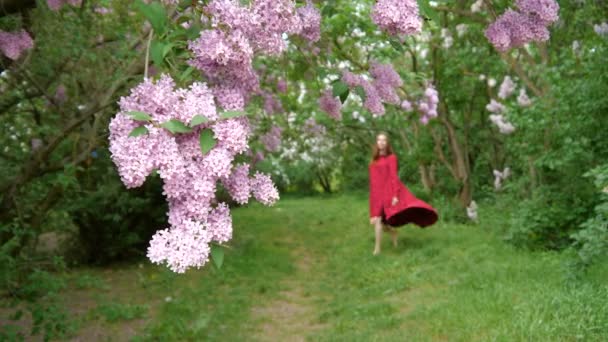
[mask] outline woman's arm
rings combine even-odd
[[[390,193],[392,198],[397,197],[398,199],[399,184],[398,167],[398,163],[396,155],[392,154],[389,158],[389,177],[388,184]]]

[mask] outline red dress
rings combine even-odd
[[[415,197],[403,183],[398,179],[397,164],[397,157],[393,154],[386,156],[381,156],[369,165],[370,195],[369,199],[370,217],[381,216],[384,223],[397,227],[402,226],[408,223],[413,223],[421,227],[429,226],[433,224],[437,221],[438,217],[436,210],[431,206],[425,202]],[[398,197],[398,204],[392,205],[392,197]]]

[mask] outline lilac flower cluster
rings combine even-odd
[[[140,186],[152,171],[156,169],[163,182],[163,193],[169,204],[169,228],[157,232],[152,239],[148,251],[148,256],[153,263],[165,263],[175,272],[184,272],[191,267],[200,267],[208,261],[210,249],[209,244],[213,242],[224,243],[232,237],[232,223],[228,205],[216,202],[216,182],[221,181],[235,200],[240,203],[246,203],[251,194],[268,206],[279,198],[271,180],[258,174],[249,178],[249,167],[241,165],[233,168],[232,164],[236,155],[247,150],[251,128],[247,119],[242,117],[220,120],[213,99],[213,93],[204,83],[195,83],[186,89],[175,89],[175,82],[168,75],[162,75],[156,83],[148,79],[131,90],[131,95],[119,99],[120,111],[110,122],[110,152],[123,183],[129,188]],[[208,121],[192,128],[192,132],[173,134],[161,125],[172,119],[187,123],[197,115],[203,115]],[[199,137],[201,130],[212,129],[215,143],[211,150],[204,155],[201,150]],[[129,113],[134,111],[147,113],[152,119],[146,122],[135,121]],[[147,129],[146,135],[130,136],[132,131],[141,124]]]
[[[515,90],[516,86],[515,84],[509,76],[505,76],[505,77],[499,88],[498,97],[502,99],[505,99],[511,95]]]
[[[369,110],[374,116],[380,116],[385,114],[385,107],[383,103],[399,105],[400,100],[396,92],[397,88],[403,85],[402,80],[391,64],[383,64],[373,61],[370,66],[369,73],[373,77],[373,81],[371,82],[361,75],[357,75],[345,70],[342,73],[342,81],[352,90],[360,85],[365,93],[365,100],[363,104],[365,108]]]
[[[487,110],[492,113],[499,114],[503,113],[505,110],[506,109],[504,105],[497,101],[493,99],[491,99],[491,101],[486,107]]]
[[[17,60],[23,53],[25,51],[33,48],[34,43],[31,37],[27,31],[23,30],[16,32],[7,32],[0,30],[0,51],[7,57],[13,60]]]
[[[421,32],[422,24],[422,20],[419,14],[418,4],[416,0],[378,0],[373,7],[371,16],[373,21],[383,30],[392,35],[399,35],[401,34],[410,35]]]
[[[323,94],[319,99],[319,106],[321,110],[325,112],[331,117],[336,120],[340,120],[342,116],[341,111],[342,104],[339,98],[333,96],[332,90],[328,89]]]
[[[527,107],[531,105],[533,103],[532,102],[528,96],[524,88],[522,88],[521,87],[520,92],[517,98],[518,105],[522,107]]]
[[[375,79],[373,83],[380,97],[384,102],[392,104],[399,104],[400,100],[396,92],[396,88],[403,86],[403,81],[397,72],[393,68],[392,64],[381,64],[376,62],[372,62],[369,71],[370,75]]]
[[[600,24],[596,24],[593,26],[595,33],[601,36],[608,36],[608,23],[606,22],[604,22]]]
[[[261,142],[263,143],[267,151],[274,152],[278,151],[281,143],[282,133],[282,128],[278,126],[273,126],[268,132],[260,137]]]
[[[509,176],[510,176],[511,172],[509,167],[505,167],[503,171],[502,172],[498,170],[493,170],[493,175],[494,173],[495,179],[494,184],[495,190],[500,190],[502,186],[502,181],[506,180]]]
[[[212,0],[205,7],[205,12],[211,16],[212,28],[202,32],[199,38],[188,43],[194,57],[188,62],[204,74],[214,89],[218,105],[227,110],[243,110],[252,95],[260,92],[258,75],[253,68],[252,63],[255,54],[279,55],[287,48],[283,34],[302,34],[305,38],[316,41],[320,34],[320,13],[312,3],[296,10],[294,1],[286,0],[262,0],[254,1],[248,6],[243,6],[236,0]]]
[[[506,120],[502,114],[491,114],[489,118],[499,129],[499,132],[503,134],[509,134],[513,132],[514,132],[515,128],[511,123],[506,121]]]
[[[278,113],[282,113],[284,110],[281,101],[275,97],[272,93],[264,93],[264,109],[266,113],[270,115]]]
[[[74,6],[79,6],[82,4],[82,0],[47,0],[47,4],[50,9],[54,11],[55,11],[59,10],[62,6],[68,4]]]
[[[299,17],[301,21],[301,30],[299,34],[304,38],[310,42],[317,42],[320,38],[321,34],[320,30],[321,20],[321,15],[317,8],[308,0],[307,5],[302,7],[298,8],[297,12]]]
[[[488,39],[498,51],[504,52],[512,48],[522,46],[527,43],[534,41],[542,42],[549,39],[549,32],[547,27],[558,20],[559,4],[554,0],[517,0],[516,4],[519,11],[509,9],[504,13],[493,23],[486,29],[485,34]]]
[[[428,124],[429,120],[438,116],[437,106],[439,102],[438,93],[436,89],[432,85],[428,85],[424,93],[424,99],[420,100],[417,106],[421,114],[420,122],[424,125]]]
[[[323,135],[325,135],[326,131],[326,128],[322,125],[318,123],[317,122],[313,117],[309,117],[304,123],[303,127],[303,131],[307,134],[314,136]]]

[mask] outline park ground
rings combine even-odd
[[[516,248],[503,241],[505,222],[508,218],[508,208],[480,206],[478,223],[465,225],[440,220],[435,226],[423,229],[412,226],[401,227],[397,248],[393,247],[386,234],[381,255],[373,258],[373,230],[369,224],[366,195],[349,194],[317,197],[287,197],[271,208],[255,203],[233,210],[234,238],[229,244],[222,267],[218,270],[211,265],[179,275],[143,260],[100,268],[84,268],[68,272],[64,303],[68,306],[69,331],[64,340],[81,341],[576,341],[600,341],[608,339],[608,265],[598,265],[581,275],[569,268],[569,254],[552,251],[529,251]],[[27,327],[29,316],[25,315],[18,323]]]

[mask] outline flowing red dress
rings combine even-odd
[[[413,223],[421,227],[426,227],[432,225],[437,221],[438,217],[436,210],[430,205],[414,196],[409,190],[399,179],[397,169],[397,157],[393,154],[385,156],[381,156],[369,165],[369,174],[370,194],[369,201],[370,217],[375,217],[380,216],[385,224],[395,227],[403,226],[408,223]],[[398,197],[398,204],[392,205],[392,197]]]

